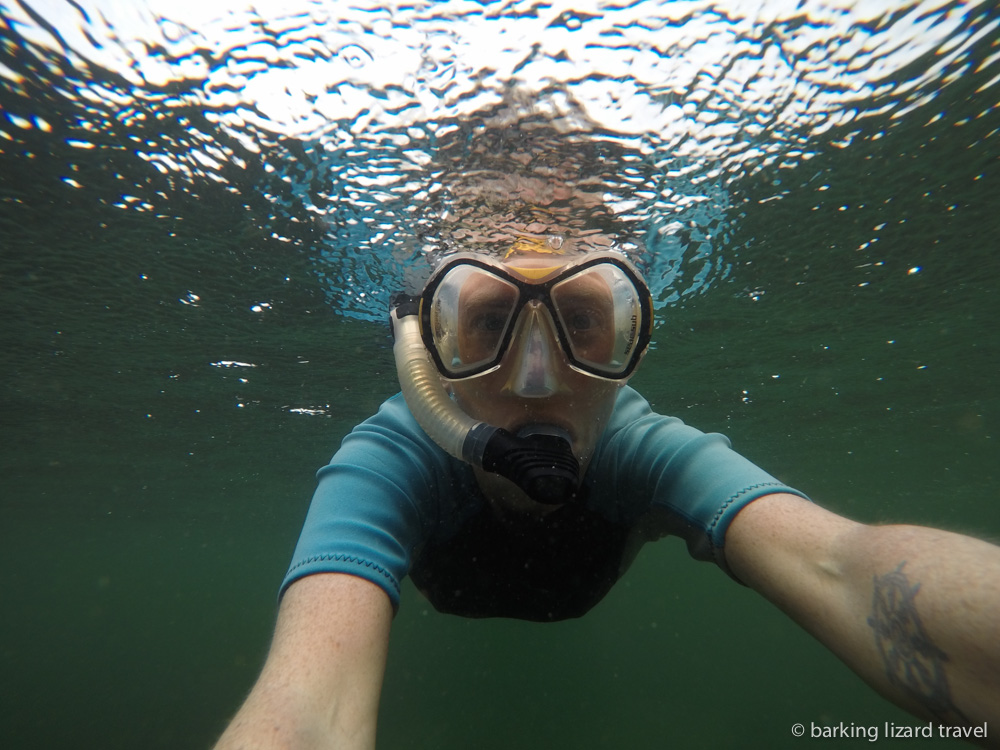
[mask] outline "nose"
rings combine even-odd
[[[506,386],[517,395],[526,398],[543,398],[555,394],[558,388],[555,370],[559,353],[555,339],[556,335],[546,310],[539,302],[531,302],[526,309],[514,335],[516,346],[511,377]]]

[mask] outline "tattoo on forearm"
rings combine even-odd
[[[903,561],[894,571],[875,577],[872,611],[867,623],[873,629],[877,648],[882,659],[890,684],[908,693],[919,701],[939,720],[953,724],[970,723],[953,703],[944,668],[949,656],[930,640],[925,631],[914,602],[920,589],[920,582],[911,585],[903,569],[907,561]]]

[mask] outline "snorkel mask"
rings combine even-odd
[[[395,295],[391,309],[397,370],[404,397],[417,422],[440,447],[459,459],[510,479],[537,503],[560,504],[573,499],[580,482],[580,468],[567,433],[554,425],[528,425],[515,434],[467,415],[449,395],[441,378],[454,381],[492,373],[509,361],[511,374],[505,386],[524,398],[544,398],[558,391],[560,364],[600,380],[623,381],[635,370],[649,343],[652,326],[652,304],[648,288],[633,266],[617,253],[599,252],[554,261],[515,258],[502,262],[484,255],[462,254],[449,257],[435,270],[419,298]]]

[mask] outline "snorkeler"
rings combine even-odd
[[[546,622],[581,616],[601,600],[628,567],[642,544],[669,534],[682,537],[696,559],[713,561],[735,580],[766,596],[888,699],[921,717],[970,729],[1000,721],[1000,548],[979,540],[929,528],[861,525],[824,510],[733,451],[726,439],[657,414],[628,383],[648,345],[653,322],[650,293],[636,268],[620,253],[585,251],[526,234],[499,256],[469,253],[449,256],[435,269],[419,297],[398,297],[391,315],[402,391],[349,434],[328,466],[324,466],[282,593],[275,635],[262,675],[217,747],[373,747],[391,621],[399,602],[400,583],[407,574],[438,610],[470,617],[512,617]]]

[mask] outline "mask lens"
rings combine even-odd
[[[518,298],[518,288],[511,283],[475,266],[459,265],[446,272],[434,292],[430,304],[430,325],[433,342],[447,376],[460,377],[494,363],[500,357]]]
[[[612,376],[624,372],[631,364],[639,337],[642,312],[640,292],[621,268],[609,263],[602,263],[588,268],[556,284],[551,291],[551,297],[573,358],[579,363]]]

